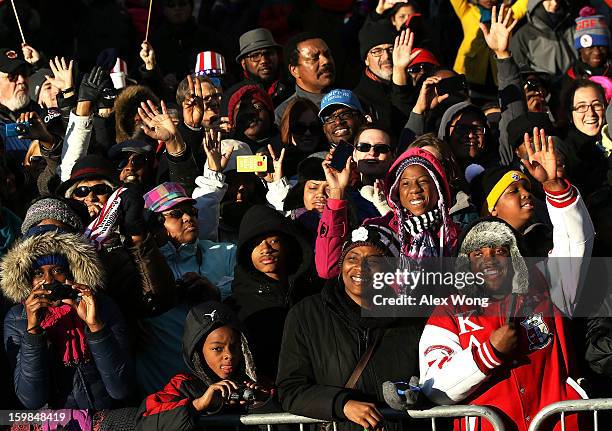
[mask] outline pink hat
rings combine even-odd
[[[195,204],[195,200],[187,196],[184,188],[178,183],[170,182],[166,182],[160,185],[159,185],[144,195],[145,208],[157,213],[159,213],[170,209],[182,203]]]

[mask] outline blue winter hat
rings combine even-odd
[[[345,106],[363,113],[363,109],[358,99],[352,91],[347,89],[336,89],[332,90],[324,96],[321,102],[320,109],[318,116],[322,119],[327,108],[337,105]]]
[[[579,17],[575,19],[576,23],[576,29],[574,39],[574,48],[577,50],[583,48],[588,48],[594,46],[610,46],[610,32],[607,26],[604,16],[600,15],[594,15],[595,11],[594,8],[586,7],[581,9]]]
[[[52,254],[50,255],[44,255],[37,257],[33,265],[33,269],[37,269],[45,265],[53,265],[60,266],[64,268],[69,269],[69,265],[67,260],[65,256],[57,254]]]

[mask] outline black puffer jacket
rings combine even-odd
[[[418,346],[423,324],[418,320],[371,318],[362,318],[359,307],[346,294],[342,285],[335,279],[329,281],[320,295],[312,296],[297,304],[288,314],[282,344],[277,382],[280,400],[284,409],[290,413],[328,420],[345,421],[338,426],[340,430],[362,431],[363,427],[347,421],[342,408],[348,400],[370,401],[382,405],[383,401],[382,386],[383,381],[399,381],[418,374]],[[370,343],[383,330],[384,335],[353,390],[344,389],[346,382]],[[385,430],[397,430],[397,424],[385,422]]]
[[[312,261],[312,251],[310,245],[297,231],[291,222],[275,210],[263,205],[254,205],[244,216],[240,227],[235,276],[232,286],[233,294],[228,301],[235,309],[240,319],[244,324],[252,341],[255,360],[260,374],[274,380],[276,375],[285,318],[290,307],[306,296],[315,293],[308,282],[308,276]],[[291,250],[288,262],[290,269],[287,283],[279,282],[256,270],[252,264],[251,257],[255,238],[268,234],[282,233],[291,240]]]
[[[246,379],[257,381],[254,365],[246,338],[242,333],[241,323],[226,305],[211,301],[199,305],[191,309],[186,319],[183,341],[183,357],[190,370],[190,374],[176,374],[164,388],[156,393],[150,395],[144,400],[139,409],[137,431],[158,430],[184,431],[198,429],[197,424],[199,413],[193,408],[192,401],[202,396],[210,385],[221,380],[205,363],[201,352],[203,342],[212,331],[222,326],[229,326],[241,332],[243,358],[240,368],[233,379],[237,382]],[[252,412],[264,412],[273,401],[259,406]],[[221,413],[245,413],[242,409],[238,410],[225,407]]]

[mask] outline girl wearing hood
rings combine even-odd
[[[401,245],[400,257],[403,267],[408,267],[411,262],[418,262],[427,257],[437,257],[450,256],[456,242],[458,231],[449,214],[451,199],[450,191],[445,172],[439,161],[430,153],[419,148],[411,148],[406,151],[393,163],[385,181],[385,194],[391,210],[385,216],[366,220],[363,225],[374,224],[388,227],[395,233]],[[323,164],[330,191],[330,195],[320,221],[316,244],[315,262],[319,276],[323,278],[335,278],[338,274],[337,263],[348,228],[347,203],[344,196],[350,177],[352,158],[348,160],[344,169],[340,173],[330,167],[331,156],[329,155]]]
[[[549,212],[553,226],[553,248],[548,259],[533,266],[526,262],[520,234],[509,224],[495,216],[480,219],[464,232],[459,242],[456,272],[481,273],[483,283],[467,287],[458,294],[489,298],[488,306],[447,305],[439,306],[428,320],[419,344],[422,390],[432,401],[442,404],[456,403],[493,406],[506,420],[506,426],[513,430],[527,430],[531,420],[544,406],[559,401],[586,398],[586,394],[571,377],[574,363],[567,341],[569,336],[565,316],[572,316],[579,300],[584,278],[582,262],[591,255],[594,230],[585,205],[575,188],[557,176],[554,148],[551,140],[548,146],[535,144],[536,150],[526,165],[533,176],[543,183]],[[489,424],[465,424],[462,418],[456,421],[455,429],[490,430]],[[576,416],[566,419],[566,429],[578,430]]]
[[[400,252],[400,245],[393,231],[384,226],[366,225],[352,231],[342,248],[338,261],[338,277],[328,281],[321,293],[304,299],[290,310],[287,316],[279,361],[277,382],[280,400],[284,410],[294,414],[331,421],[339,422],[338,429],[342,431],[359,431],[383,425],[386,431],[400,429],[397,422],[383,421],[379,408],[383,404],[382,381],[396,381],[406,373],[415,372],[417,367],[416,344],[422,327],[416,319],[405,319],[362,317],[362,313],[371,307],[365,288],[370,274],[363,270],[366,260],[373,272],[379,268],[375,262],[384,257],[397,258]],[[356,365],[369,354],[361,373]]]
[[[4,295],[17,304],[10,309],[4,320],[4,342],[14,379],[16,395],[27,409],[53,408],[90,409],[98,410],[111,408],[128,397],[128,342],[126,330],[117,307],[97,290],[103,286],[101,264],[94,249],[77,235],[68,233],[48,232],[25,238],[15,245],[3,259],[0,265],[2,276],[0,286]]]
[[[182,431],[200,429],[197,425],[197,420],[200,415],[211,415],[219,413],[243,413],[246,409],[246,401],[237,401],[232,398],[246,387],[254,391],[256,400],[250,409],[263,408],[265,404],[257,401],[270,401],[269,391],[261,388],[256,384],[257,378],[249,346],[239,321],[229,308],[222,304],[210,301],[193,307],[187,314],[182,344],[183,358],[190,372],[175,375],[162,390],[148,396],[139,408],[137,431],[161,430]]]

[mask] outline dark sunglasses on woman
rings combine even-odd
[[[91,192],[95,195],[100,196],[110,195],[113,191],[111,187],[106,184],[97,184],[93,186],[80,186],[75,189],[72,194],[74,197],[83,198],[87,197]]]
[[[198,209],[192,206],[186,206],[188,207],[176,208],[163,213],[164,216],[167,217],[178,219],[182,218],[183,214],[186,214],[190,216],[194,216],[197,217],[198,215]]]
[[[294,135],[302,136],[306,134],[309,130],[311,135],[316,135],[321,133],[321,128],[319,124],[314,122],[307,124],[299,122],[293,125],[291,130]]]

